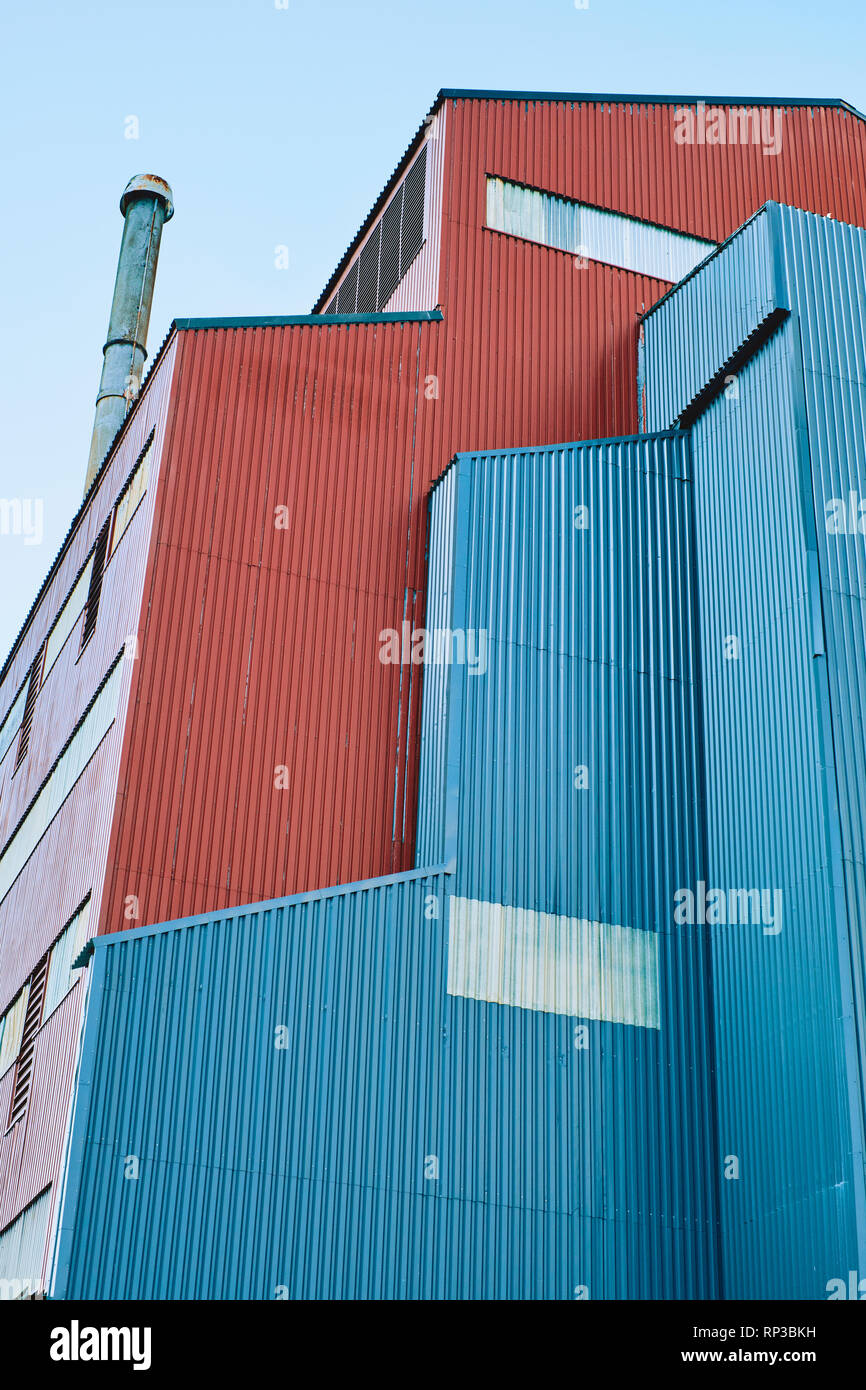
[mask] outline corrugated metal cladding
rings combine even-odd
[[[457,875],[422,867],[410,875],[97,941],[54,1295],[68,1297],[713,1297],[717,1290],[708,1005],[703,933],[671,931],[674,886],[701,876],[689,571],[691,535],[687,440],[671,436],[458,461],[433,495],[445,532],[431,531],[433,609],[456,635],[486,632],[488,659],[473,668],[452,666],[445,735],[434,699],[428,800],[449,795],[447,767],[458,768]],[[524,954],[510,980],[498,977],[497,962],[516,950]],[[590,767],[589,790],[575,788],[578,762]],[[452,899],[452,886],[480,901]]]
[[[668,284],[510,237],[486,228],[486,180],[489,175],[716,242],[725,240],[768,199],[778,199],[857,222],[866,222],[866,122],[841,107],[760,107],[771,136],[778,116],[781,142],[778,154],[764,154],[764,144],[724,144],[677,144],[677,105],[615,99],[506,100],[446,96],[440,108],[448,117],[439,295],[456,352],[449,352],[438,390],[449,411],[451,452],[623,435],[638,429],[636,369],[638,318],[669,288]],[[725,105],[726,118],[742,109]]]
[[[661,321],[645,339],[645,370],[666,383],[656,397],[670,399],[688,374],[692,337],[710,341],[719,324],[754,320],[756,274],[775,256],[792,314],[739,366],[733,380],[696,421],[692,429],[708,817],[708,883],[725,891],[745,887],[765,894],[758,924],[712,926],[720,1144],[731,1174],[721,1185],[721,1222],[725,1293],[732,1297],[826,1298],[829,1282],[866,1265],[863,1183],[863,724],[866,648],[863,608],[864,536],[856,517],[866,489],[864,450],[864,308],[866,231],[786,208],[769,208],[747,231],[761,254],[743,258],[736,240],[716,260],[727,279],[697,276],[685,288],[690,301],[688,329],[673,296],[651,317]]]
[[[585,1127],[604,1078],[620,1077],[615,1109],[650,1113],[635,1061],[645,1041],[605,1024],[586,1051],[576,1050],[574,1020],[531,1010],[495,1007],[447,994],[447,874],[426,870],[395,879],[97,940],[55,1282],[55,1297],[281,1298],[558,1298],[714,1292],[704,1225],[674,1204],[648,1214],[661,1182],[651,1160],[658,1141],[644,1134],[640,1160],[626,1178],[627,1151],[610,1150],[602,1167]],[[685,1150],[687,1139],[675,1133],[671,1148]],[[623,1166],[612,1185],[610,1167]]]
[[[441,315],[333,324],[323,317],[279,327],[180,332],[173,429],[164,459],[130,732],[102,915],[103,928],[125,928],[124,903],[130,893],[138,897],[142,922],[266,898],[276,892],[348,882],[412,864],[416,770],[414,747],[421,685],[411,664],[383,664],[381,632],[418,619],[424,584],[423,499],[432,475],[437,402],[425,396],[425,375],[437,372],[442,343]]]
[[[25,1209],[7,1229],[0,1234],[0,1299],[26,1298],[42,1292],[44,1285],[42,1279],[42,1263],[50,1213],[50,1192],[46,1191]]]
[[[150,540],[150,519],[155,488],[153,484],[105,567],[98,617],[92,638],[81,653],[83,607],[36,697],[27,757],[15,771],[16,739],[0,764],[0,853],[54,766],[120,648],[137,629]],[[87,795],[80,798],[76,789],[0,904],[0,1013],[91,888],[102,881],[107,836],[114,811],[117,764],[110,771],[101,748],[86,769]],[[155,482],[166,421],[174,352],[171,345],[150,380],[98,485],[65,544],[48,585],[19,640],[0,690],[0,719],[12,702],[61,610],[125,482],[153,429],[157,431],[151,451],[151,480]]]
[[[171,344],[152,375],[101,477],[77,519],[9,663],[0,694],[0,707],[5,712],[60,612],[123,485],[152,432],[150,486],[106,565],[96,626],[85,650],[79,655],[84,614],[79,612],[36,697],[28,754],[12,777],[18,739],[12,741],[0,766],[0,852],[24,816],[86,710],[113,659],[138,630],[155,481],[166,424],[174,351]],[[67,795],[0,902],[0,1014],[5,1010],[89,892],[95,916],[99,906],[117,794],[127,695],[136,662],[122,660],[120,700],[114,721],[72,786],[67,784],[72,758],[63,764]],[[62,1146],[66,1133],[81,1013],[81,988],[78,984],[43,1022],[36,1037],[29,1100],[23,1119],[6,1129],[16,1068],[11,1065],[0,1079],[0,1231],[46,1188],[53,1214]]]
[[[485,198],[484,173],[631,216],[718,243],[728,237],[769,198],[858,223],[866,206],[866,121],[843,105],[756,105],[764,124],[756,143],[751,127],[744,141],[739,126],[743,108],[723,102],[725,143],[702,140],[717,108],[709,97],[702,116],[696,103],[616,98],[488,99],[447,97],[449,140],[461,151],[463,172],[449,159],[449,173],[461,177],[474,200]],[[692,115],[691,129],[682,114],[687,109]],[[471,225],[483,225],[483,219],[473,217]]]
[[[487,172],[665,224],[678,226],[666,179],[652,179],[650,154],[661,169],[674,159],[684,204],[708,203],[698,234],[720,238],[739,216],[724,204],[733,170],[739,168],[749,212],[781,183],[796,183],[803,142],[784,143],[779,156],[676,146],[668,108],[446,100],[427,129],[429,236],[400,291],[442,231],[436,297],[444,306],[445,322],[291,322],[180,331],[168,466],[154,548],[147,632],[102,926],[126,926],[122,904],[134,892],[143,923],[408,868],[414,861],[420,673],[410,662],[384,667],[378,660],[379,632],[424,622],[426,494],[456,451],[629,433],[637,424],[636,360],[637,314],[660,298],[667,284],[592,261],[577,269],[573,257],[486,229]],[[798,131],[807,119],[826,145],[826,170],[845,144],[857,169],[863,125],[839,109],[789,113]],[[830,174],[820,188],[821,205],[843,199]],[[415,302],[400,301],[407,310],[430,304],[428,279]],[[273,787],[280,766],[289,768],[287,788]],[[286,506],[285,530],[274,527],[276,507]],[[814,152],[807,157],[816,180],[823,165]],[[623,158],[605,157],[612,140]]]
[[[430,592],[441,597],[435,616],[450,632],[452,654],[463,634],[468,661],[454,660],[425,687],[418,842],[428,853],[456,861],[455,895],[474,904],[474,948],[493,958],[463,971],[477,999],[479,974],[487,978],[487,997],[592,1018],[581,1126],[585,1180],[603,1184],[610,1214],[642,1226],[648,1272],[667,1223],[691,1231],[708,1291],[714,1276],[714,1151],[707,957],[704,929],[674,927],[675,891],[703,877],[692,577],[694,537],[687,437],[672,435],[459,457],[431,496]],[[627,933],[653,933],[653,979],[646,974],[650,957],[633,952]],[[493,1027],[503,1011],[488,1003],[475,1005]],[[607,1018],[643,1023],[624,1032]],[[680,1266],[681,1289],[696,1285]],[[601,955],[587,967],[589,943]]]
[[[770,196],[866,221],[866,125],[843,107],[783,108],[780,147],[677,145],[675,109],[655,102],[469,99],[443,96],[428,127],[427,238],[387,305],[405,312],[441,303],[445,322],[408,320],[198,326],[175,334],[129,418],[96,499],[90,499],[32,620],[10,658],[0,690],[0,719],[14,701],[124,479],[156,425],[153,483],[108,566],[96,634],[75,668],[62,651],[36,703],[30,753],[9,791],[12,751],[0,773],[0,816],[20,814],[52,764],[119,645],[107,646],[131,627],[139,638],[121,768],[115,785],[113,733],[95,754],[74,793],[54,824],[0,907],[0,982],[8,1001],[90,888],[99,931],[160,919],[409,868],[413,861],[421,675],[403,654],[395,667],[379,661],[381,632],[424,622],[426,493],[456,452],[630,433],[637,426],[636,319],[668,288],[666,283],[534,245],[485,228],[486,178],[491,175],[719,242]],[[581,924],[625,925],[570,907],[555,931],[588,940]],[[0,1147],[0,1194],[9,1200],[8,1159]]]
[[[669,429],[698,402],[706,388],[735,364],[735,356],[762,334],[772,330],[789,309],[786,278],[773,229],[779,206],[771,203],[726,241],[722,249],[665,296],[643,319],[640,341],[640,377],[644,384],[641,406],[648,429]],[[677,365],[675,370],[658,369],[663,362]],[[740,292],[732,295],[732,283],[740,286]]]

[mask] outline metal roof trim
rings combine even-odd
[[[74,969],[84,968],[89,962],[94,953],[94,938],[89,938],[78,954],[71,963],[71,968]]]
[[[574,440],[537,445],[525,445],[484,450],[457,451],[428,489],[428,499],[454,467],[464,463],[472,467],[481,459],[505,458],[521,454],[536,454],[554,450],[585,448],[595,446],[605,446],[639,442],[648,443],[682,435],[684,431],[676,426],[662,430],[580,440]]]
[[[641,324],[685,285],[698,275],[713,259],[728,248],[748,228],[762,218],[766,219],[773,270],[773,307],[746,334],[724,361],[685,404],[677,416],[675,426],[688,430],[724,388],[729,374],[738,372],[791,314],[791,299],[782,247],[781,204],[770,199],[751,217],[640,317]],[[639,382],[644,379],[642,347],[639,351]],[[803,213],[809,218],[816,214]]]
[[[124,944],[130,941],[221,921],[227,917],[236,919],[262,912],[294,907],[306,903],[344,896],[353,893],[384,888],[394,884],[454,873],[453,867],[442,863],[397,873],[300,893],[202,913],[126,930],[100,934],[89,941],[95,950]]]
[[[274,316],[176,319],[173,326],[180,331],[193,331],[221,329],[296,326],[311,326],[320,327],[343,326],[442,321],[444,316],[440,309],[366,314],[327,315],[321,314]]]
[[[710,105],[742,106],[815,107],[839,108],[862,120],[866,120],[866,115],[841,98],[780,98],[737,96],[720,97],[690,95],[630,94],[526,91],[518,90],[441,88],[425,118],[313,306],[313,313],[319,312],[366,234],[402,175],[425,135],[429,120],[446,100],[513,101],[590,104],[633,105],[697,105],[700,101]]]
[[[755,221],[781,205],[772,200],[768,200],[760,207],[724,241],[715,246],[713,250],[686,275],[677,282],[648,309],[638,315],[639,322],[643,323],[651,316],[686,284],[701,272],[708,263],[721,254]]]
[[[699,103],[730,106],[811,107],[841,108],[863,120],[866,116],[842,98],[797,98],[754,96],[721,96],[682,94],[556,92],[443,88],[438,95],[436,105],[443,99],[456,100],[477,100],[555,102],[590,104],[636,105],[695,105]]]

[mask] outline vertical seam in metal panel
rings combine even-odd
[[[97,948],[92,957],[82,1023],[79,1057],[73,1084],[74,1099],[68,1147],[68,1158],[63,1176],[63,1189],[59,1205],[58,1231],[52,1270],[49,1281],[52,1297],[60,1299],[65,1296],[73,1252],[75,1215],[82,1181],[87,1126],[93,1098],[93,1086],[99,1029],[107,965],[106,950]]]
[[[167,401],[163,408],[161,436],[152,446],[151,479],[148,486],[154,488],[147,553],[142,578],[135,633],[139,651],[152,599],[154,579],[157,563],[161,513],[177,409],[176,389],[182,356],[181,334],[174,328],[170,335],[174,340],[171,375],[166,385]],[[120,743],[113,807],[102,874],[103,880],[99,898],[97,919],[93,925],[93,935],[108,928],[103,916],[106,907],[105,886],[113,878],[126,797],[125,792],[132,753],[133,727],[137,715],[141,669],[141,660],[135,660],[131,674],[123,717],[124,725]],[[162,350],[172,350],[168,341]],[[154,455],[156,455],[156,467],[154,476]]]
[[[404,586],[408,594],[410,578],[415,579],[412,573],[413,527],[413,501],[415,477],[415,464],[418,418],[418,406],[423,325],[418,325],[416,342],[416,367],[410,452],[406,562]],[[404,736],[405,748],[403,757],[401,839],[405,847],[409,784],[412,755],[411,715],[415,685],[413,664],[410,659]],[[417,590],[413,589],[415,599],[413,606],[413,617],[417,619]],[[426,513],[423,506],[420,510],[420,526],[424,525]],[[429,588],[429,578],[425,570],[424,583]],[[423,689],[423,667],[418,679]],[[427,589],[425,586],[425,623]]]
[[[805,367],[798,311],[790,316],[795,349],[791,357],[790,380],[795,412],[794,446],[797,454],[803,524],[808,546],[814,547],[812,563],[806,565],[807,583],[818,591],[810,595],[810,613],[820,621],[822,652],[813,652],[813,660],[823,663],[814,681],[820,720],[819,736],[824,754],[823,786],[827,821],[838,967],[840,974],[843,1033],[847,1060],[846,1073],[852,1156],[856,1235],[860,1262],[866,1261],[866,1172],[864,1168],[864,1126],[862,1056],[857,1031],[857,1017],[853,978],[852,945],[850,929],[851,911],[843,864],[841,813],[842,792],[840,787],[836,739],[836,714],[830,679],[830,661],[820,549],[817,544],[817,516],[805,384]],[[773,228],[774,236],[781,236],[781,218]],[[832,763],[832,773],[828,772],[828,753]]]
[[[466,667],[458,663],[450,672],[447,682],[446,772],[443,858],[449,872],[456,872],[460,809],[460,773],[462,757],[463,714],[465,702]],[[459,455],[454,465],[456,469],[453,505],[454,510],[453,531],[453,588],[451,625],[454,630],[466,629],[467,575],[470,514],[474,458]]]
[[[694,461],[691,430],[684,432],[684,447],[688,476],[687,492],[689,525],[688,564],[689,586],[692,592],[691,613],[694,689],[693,707],[695,720],[694,743],[696,758],[698,853],[705,881],[709,881],[709,853],[706,809],[707,797],[706,752],[703,707],[703,686],[699,587],[696,539],[697,533],[697,517],[694,478]],[[725,1299],[723,1252],[721,1236],[721,1182],[720,1101],[718,1083],[716,1018],[711,931],[708,925],[703,924],[703,952],[704,956],[705,1004],[707,1017],[708,1061],[711,1118],[710,1123],[713,1166],[710,1187],[714,1230],[712,1243],[718,1299]]]

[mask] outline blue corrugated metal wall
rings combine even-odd
[[[459,456],[432,493],[418,856],[417,872],[97,941],[55,1285],[58,1296],[271,1297],[825,1297],[827,1281],[866,1267],[863,1246],[863,898],[864,531],[828,531],[834,499],[865,498],[864,232],[771,205],[655,310],[644,324],[642,367],[650,424],[691,419],[692,430],[542,449]],[[769,892],[752,922],[705,926],[676,921],[680,894]]]
[[[713,1135],[706,948],[701,930],[673,931],[674,890],[701,877],[702,842],[698,787],[697,667],[692,624],[692,507],[687,438],[665,433],[656,437],[459,457],[432,494],[430,552],[449,560],[453,577],[446,612],[453,631],[486,635],[487,672],[475,674],[468,665],[451,666],[449,752],[440,756],[443,696],[441,672],[425,684],[419,844],[456,862],[455,893],[462,900],[659,933],[660,1028],[656,1031],[593,1020],[583,1105],[574,1117],[582,1132],[582,1182],[587,1208],[631,1225],[646,1268],[642,1288],[672,1287],[656,1265],[667,1225],[689,1235],[704,1275],[681,1266],[678,1288],[711,1295],[716,1287],[712,1227],[716,1159]],[[494,1027],[510,1014],[502,1005],[475,1002]],[[615,1292],[634,1291],[635,1261]]]
[[[657,430],[673,427],[743,345],[751,342],[789,311],[788,296],[778,237],[778,205],[770,203],[740,228],[720,248],[658,302],[644,318],[641,335],[639,376],[641,420],[646,428]]]
[[[733,365],[727,384],[693,423],[692,432],[706,763],[709,885],[780,891],[779,927],[721,924],[712,926],[720,1143],[728,1162],[720,1193],[724,1288],[727,1297],[825,1298],[829,1281],[866,1266],[863,1244],[862,1076],[863,1002],[863,720],[866,683],[863,535],[830,536],[824,524],[828,499],[866,495],[864,460],[864,252],[866,232],[793,210],[770,205],[716,257],[713,276],[697,275],[650,313],[644,329],[643,362],[651,422],[667,421],[694,399],[702,384],[692,380],[693,343],[721,343],[710,371]],[[778,305],[791,308],[762,347],[752,330]],[[774,265],[774,299],[766,295],[766,270]]]
[[[650,1077],[642,1030],[600,1029],[586,1053],[575,1051],[572,1018],[486,1005],[447,994],[447,874],[410,874],[388,882],[97,939],[54,1291],[56,1298],[573,1298],[579,1285],[592,1296],[674,1296],[713,1291],[705,1227],[682,1209],[677,1192],[659,1192],[657,1148],[687,1155],[691,1137],[668,1131],[658,1095],[677,1087],[677,1077]],[[612,1111],[640,1115],[633,1151]],[[619,1209],[629,1160],[629,1202],[659,1201],[652,1210]],[[595,1114],[602,1096],[612,1112],[606,1123]]]
[[[682,438],[660,438],[459,461],[435,492],[429,623],[488,632],[486,667],[430,666],[423,764],[431,817],[418,836],[433,860],[456,859],[456,874],[433,871],[96,941],[55,1294],[64,1296],[289,1297],[711,1297],[717,1294],[706,968],[701,932],[673,934],[666,908],[675,884],[699,873],[700,838],[695,781],[694,662],[688,584],[691,535],[687,448]],[[523,1008],[449,991],[451,897],[457,894],[550,914],[576,958],[558,962],[594,1013],[558,1009],[556,998]],[[590,766],[590,790],[573,787],[577,763]],[[634,1008],[642,1023],[611,1022],[619,1007]],[[575,506],[588,507],[587,529],[575,527]],[[277,1051],[274,1030],[284,1023],[289,1047]],[[138,1178],[124,1176],[130,1155],[139,1159]]]

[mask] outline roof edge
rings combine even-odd
[[[403,155],[313,305],[313,314],[321,312],[350,262],[358,246],[372,226],[426,134],[431,119],[446,100],[516,101],[646,105],[696,105],[700,102],[710,105],[739,106],[776,106],[840,108],[856,118],[866,121],[866,116],[850,103],[840,98],[790,98],[759,96],[710,96],[675,94],[560,92],[496,89],[472,89],[444,87],[440,89],[434,101]]]
[[[180,331],[295,326],[307,326],[322,327],[441,321],[444,316],[440,309],[400,312],[388,312],[373,314],[328,315],[319,313],[305,315],[198,318],[175,319],[173,326]]]
[[[752,96],[724,96],[681,94],[623,93],[556,92],[443,88],[438,95],[436,105],[443,99],[458,100],[531,101],[548,102],[674,105],[694,105],[701,103],[708,105],[746,106],[839,107],[865,121],[866,116],[842,98],[807,98]]]
[[[447,864],[439,862],[414,869],[298,893],[184,916],[141,927],[98,933],[89,939],[82,951],[81,956],[87,951],[87,960],[95,951],[123,945],[130,941],[223,922],[228,918],[240,918],[294,907],[316,901],[327,900],[363,892],[379,890],[405,883],[436,877],[451,877],[453,872]]]
[[[594,438],[562,441],[548,444],[507,446],[488,449],[458,450],[451,457],[446,465],[430,484],[427,493],[428,499],[454,468],[462,463],[473,464],[480,459],[507,458],[517,455],[549,453],[557,450],[582,449],[594,446],[602,447],[623,444],[658,442],[669,438],[685,438],[686,429],[673,425],[660,430]]]

